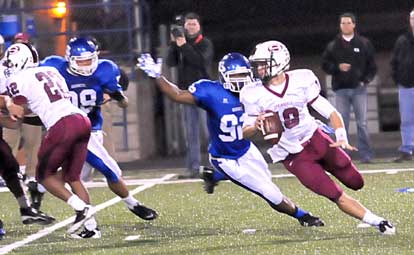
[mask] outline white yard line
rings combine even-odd
[[[133,195],[143,191],[156,185],[163,184],[171,184],[186,183],[201,182],[201,179],[169,180],[175,176],[174,174],[167,174],[161,178],[147,179],[125,180],[127,185],[142,185],[129,192]],[[52,226],[47,228],[43,229],[36,233],[31,235],[20,241],[18,241],[0,248],[0,255],[6,254],[11,251],[43,237],[50,234],[56,230],[66,226],[70,224],[75,220],[75,216],[73,216]],[[403,172],[413,172],[414,168],[399,168],[395,169],[388,169],[366,170],[361,170],[360,173],[363,174],[394,173]],[[97,212],[106,208],[122,200],[120,199],[122,198],[116,197],[114,198],[94,207]],[[107,186],[106,182],[90,182],[92,183],[86,183],[87,188],[99,187],[103,187]],[[291,174],[278,174],[276,175],[272,175],[273,178],[288,178],[295,176]],[[8,192],[8,188],[0,188],[0,192]]]
[[[43,229],[34,234],[31,235],[20,241],[18,241],[0,248],[0,255],[6,254],[13,250],[23,246],[34,241],[52,233],[53,232],[70,224],[75,220],[75,215],[69,218],[57,223],[54,225]],[[130,192],[131,195],[133,195],[143,191],[163,182],[172,178],[176,175],[174,174],[168,174],[158,179],[153,179],[152,183],[149,182],[143,185],[138,187]],[[97,212],[106,208],[121,201],[121,197],[116,197],[105,202],[94,207],[94,210]]]
[[[400,172],[413,172],[414,168],[398,168],[394,169],[388,169],[360,170],[360,174],[378,174],[376,173],[394,174]],[[151,179],[136,179],[124,180],[127,186],[132,186],[143,185],[147,184],[151,184],[160,179],[156,178],[153,178]],[[202,179],[185,179],[181,180],[174,180],[166,181],[157,184],[168,184],[187,183],[202,182]],[[85,183],[87,188],[106,187],[107,183],[104,181],[95,181],[93,182],[89,182]],[[277,174],[272,176],[272,178],[287,178],[294,177],[294,175],[290,174]],[[0,192],[9,192],[9,189],[6,187],[1,187]]]

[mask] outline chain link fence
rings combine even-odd
[[[66,51],[66,45],[69,39],[75,36],[86,36],[95,38],[99,45],[100,57],[113,60],[128,74],[131,82],[136,83],[136,76],[134,69],[136,58],[142,51],[147,51],[150,47],[150,25],[149,6],[145,0],[68,0],[64,1],[50,0],[0,0],[0,34],[5,38],[6,46],[10,45],[15,34],[22,32],[27,33],[30,37],[31,42],[35,45],[41,58],[51,55],[57,55],[64,56]],[[123,131],[123,150],[129,150],[127,112],[124,110],[119,118],[114,121],[112,125],[122,127]],[[55,8],[60,1],[60,9]]]

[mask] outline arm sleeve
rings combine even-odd
[[[206,38],[202,38],[204,39],[199,43],[195,45],[192,45],[188,43],[184,44],[181,48],[181,51],[183,55],[183,58],[191,64],[199,68],[204,68],[210,64],[212,60],[214,51],[213,46],[210,40]]]
[[[257,117],[262,111],[261,109],[256,102],[255,102],[249,97],[248,96],[248,91],[247,93],[243,93],[240,95],[240,99],[245,111],[246,115],[243,125],[244,126],[242,127],[255,125],[255,120],[256,122]]]
[[[25,93],[24,88],[25,88],[24,83],[25,82],[23,78],[23,77],[15,75],[14,75],[13,79],[8,81],[7,88],[8,93],[11,98],[13,99],[13,103],[23,106],[27,104],[28,100]]]
[[[210,97],[208,92],[210,91],[208,87],[209,87],[209,84],[205,84],[202,80],[192,84],[188,87],[188,91],[192,94],[196,102],[197,106],[202,107],[200,108],[206,109],[209,104]]]
[[[103,89],[110,94],[112,94],[116,92],[121,92],[122,88],[119,84],[120,73],[120,69],[119,68],[115,63],[109,62],[110,63],[105,63],[104,73],[102,76]]]
[[[332,112],[336,111],[336,110],[328,100],[321,96],[319,96],[311,103],[313,104],[310,104],[313,109],[314,109],[320,114],[327,119],[329,119],[329,118],[332,113]]]
[[[403,37],[399,37],[395,43],[392,53],[391,62],[390,61],[391,67],[391,74],[394,81],[397,82],[397,75],[398,67],[400,63],[399,62],[402,46],[401,48],[403,41]]]
[[[327,45],[327,46],[322,55],[322,69],[328,74],[333,75],[338,73],[340,71],[339,70],[338,64],[334,57],[332,51],[333,53],[334,40]]]
[[[171,67],[173,66],[177,66],[178,64],[178,62],[179,54],[177,45],[175,43],[171,42],[168,48],[166,60],[166,64]]]
[[[363,78],[363,82],[366,83],[368,83],[373,80],[377,72],[377,67],[375,62],[374,53],[375,55],[375,50],[371,42],[367,39],[366,40],[366,47],[367,53],[366,66],[365,73]]]

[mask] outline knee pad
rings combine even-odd
[[[355,165],[350,161],[349,162],[345,167],[341,168],[339,168],[336,172],[336,177],[347,187],[353,190],[357,190],[361,189],[364,185],[364,181],[362,176],[358,171]]]

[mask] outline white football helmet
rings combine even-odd
[[[36,50],[32,45],[23,43],[16,43],[8,47],[5,52],[3,61],[3,65],[6,67],[5,74],[8,77],[17,72],[26,68],[35,67],[39,65],[39,59],[38,54]]]
[[[286,46],[282,43],[278,41],[267,41],[256,45],[256,46],[249,58],[251,65],[252,65],[255,77],[260,79],[264,81],[268,81],[273,77],[278,75],[284,71],[289,69],[290,65],[290,54]],[[261,72],[258,69],[262,68],[265,69],[265,73]]]

